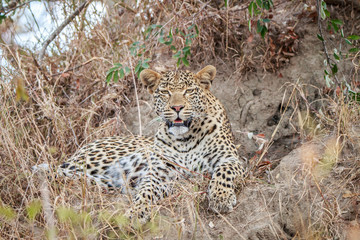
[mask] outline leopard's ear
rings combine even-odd
[[[147,89],[150,94],[154,94],[153,93],[156,89],[159,83],[161,78],[161,74],[149,69],[144,69],[140,74],[140,79],[141,81]]]
[[[198,80],[199,84],[205,89],[210,89],[212,82],[216,75],[216,68],[213,66],[212,65],[208,65],[198,72],[195,76]]]

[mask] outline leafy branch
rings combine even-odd
[[[268,31],[268,29],[266,26],[267,23],[270,23],[271,20],[267,17],[263,18],[264,14],[264,10],[270,11],[269,10],[273,7],[273,3],[272,0],[258,0],[254,1],[251,1],[249,5],[248,10],[250,17],[248,23],[250,33],[254,24],[256,27],[257,33],[259,33],[263,39]],[[252,19],[257,16],[261,16],[260,17],[256,22]]]
[[[330,19],[330,13],[327,9],[327,6],[324,0],[316,0],[317,7],[318,19],[318,24],[319,34],[317,34],[318,39],[321,41],[324,49],[324,53],[326,58],[326,66],[330,67],[331,73],[325,69],[324,72],[324,78],[328,87],[335,83],[329,78],[332,77],[335,79],[336,86],[342,85],[337,76],[338,71],[338,67],[337,62],[343,59],[343,54],[347,59],[348,54],[355,53],[359,53],[360,49],[354,46],[354,41],[359,40],[360,36],[356,35],[352,35],[345,37],[342,26],[345,24],[341,20],[337,19]],[[331,56],[328,51],[325,38],[324,38],[322,25],[321,21],[328,19],[327,24],[327,31],[336,33],[340,35],[343,41],[352,47],[349,49],[347,54],[345,54],[335,48],[331,58]],[[359,94],[360,93],[355,93],[351,88],[349,84],[345,82],[346,87],[350,96],[355,96],[356,100]]]
[[[130,55],[135,59],[139,59],[135,66],[134,73],[138,76],[143,69],[149,68],[150,58],[144,58],[150,48],[146,45],[149,39],[157,38],[157,42],[164,45],[168,46],[173,55],[172,57],[177,60],[177,68],[182,64],[189,67],[189,60],[188,60],[191,55],[191,47],[193,39],[197,38],[199,34],[198,27],[194,24],[190,26],[184,32],[178,28],[170,28],[168,32],[166,33],[163,25],[153,24],[148,27],[143,33],[144,39],[144,43],[137,41],[131,44],[129,48]],[[112,79],[114,82],[118,82],[120,78],[121,79],[125,78],[130,72],[130,68],[123,63],[115,63],[113,67],[108,70],[106,74],[106,82],[109,83]],[[183,46],[179,48],[176,43],[176,38],[181,38],[184,42]]]

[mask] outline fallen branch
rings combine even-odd
[[[81,3],[70,16],[68,16],[60,26],[48,37],[44,43],[42,48],[39,54],[39,62],[41,66],[42,62],[46,49],[48,46],[61,32],[78,14],[92,1],[90,0],[86,0],[82,2]]]

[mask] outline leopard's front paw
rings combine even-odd
[[[141,205],[135,205],[135,206],[129,209],[124,215],[133,221],[137,222],[141,225],[143,225],[147,223],[150,219],[151,215],[151,210],[149,206]]]
[[[220,182],[215,180],[212,180],[209,186],[209,207],[215,212],[224,213],[231,212],[236,204],[236,196],[233,187],[229,187],[225,186]]]

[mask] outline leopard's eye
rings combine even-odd
[[[191,88],[193,89],[187,89],[185,92],[185,94],[190,94],[195,92],[195,88]]]
[[[167,90],[159,90],[160,94],[165,95],[170,95],[170,92]]]

